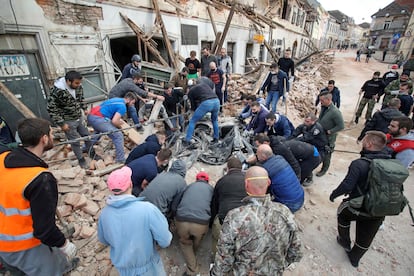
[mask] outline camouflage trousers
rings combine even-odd
[[[371,118],[373,109],[374,109],[375,103],[375,99],[370,99],[363,97],[362,98],[360,102],[356,113],[356,117],[361,117],[362,112],[366,105],[367,103],[368,105],[366,112],[365,119],[368,120]]]

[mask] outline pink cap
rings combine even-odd
[[[396,64],[395,64],[391,66],[391,69],[398,69],[398,65]]]
[[[109,176],[107,180],[107,184],[110,191],[111,191],[116,195],[124,192],[131,186],[132,182],[131,178],[132,174],[132,172],[131,168],[125,166],[120,169],[118,169],[112,172]]]
[[[201,180],[206,181],[208,182],[209,180],[209,176],[206,172],[202,171],[200,172],[196,175],[196,179],[197,181]]]

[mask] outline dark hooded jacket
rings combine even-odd
[[[361,158],[363,157],[370,159],[390,159],[391,155],[385,150],[381,151],[370,151],[365,150],[361,151],[361,156],[362,157],[351,162],[347,174],[343,180],[340,184],[331,194],[331,198],[335,198],[342,195],[348,195],[350,196],[344,200],[349,200],[360,196],[366,193],[368,189],[367,184],[368,175],[370,164],[371,163],[367,160]],[[361,190],[362,194],[358,191]]]
[[[156,155],[157,153],[161,148],[161,144],[159,144],[157,136],[154,134],[149,136],[148,136],[145,141],[145,142],[139,145],[132,150],[128,156],[128,157],[125,162],[125,164],[129,164],[130,162],[143,156],[147,154],[151,154]]]
[[[168,172],[164,172],[156,176],[149,184],[139,195],[141,197],[157,206],[164,215],[169,215],[171,209],[171,205],[178,195],[179,196],[186,187],[186,182],[184,178],[186,174],[186,166],[184,161],[180,160],[177,160],[172,163],[171,167]]]
[[[374,113],[374,114],[371,119],[367,121],[364,128],[358,138],[359,141],[361,141],[365,135],[366,132],[369,131],[373,130],[380,131],[384,133],[388,133],[388,127],[392,119],[403,115],[399,110],[392,108],[385,108]]]

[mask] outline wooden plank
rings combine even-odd
[[[263,42],[263,43],[266,47],[268,51],[271,55],[274,60],[274,62],[277,62],[279,58],[278,54],[274,51],[275,50],[271,48],[271,47],[265,39]]]
[[[0,81],[0,92],[9,102],[11,104],[26,118],[36,118],[37,116],[24,104],[3,84],[4,83]]]
[[[167,51],[170,61],[171,64],[174,69],[178,68],[173,49],[171,42],[169,39],[167,31],[164,24],[160,10],[158,3],[158,0],[152,0],[152,2],[154,6],[156,12],[157,20],[160,25]]]
[[[216,49],[217,46],[222,35],[222,32],[218,32],[214,42],[213,43],[211,48],[211,52],[214,53],[215,53]]]
[[[133,128],[130,127],[130,125],[121,119],[122,125],[121,123],[121,128],[122,128],[124,133],[128,136],[130,140],[134,142],[136,145],[140,144],[142,139],[140,134]]]
[[[165,66],[169,66],[169,65],[164,59],[161,55],[159,51],[151,44],[150,40],[146,40],[145,37],[145,33],[141,30],[139,26],[137,25],[130,19],[127,16],[120,13],[120,15],[123,19],[128,25],[135,33],[138,37],[140,37],[142,41],[145,45],[145,53],[147,61],[147,49],[159,60],[161,64]]]
[[[219,42],[216,47],[215,55],[217,56],[219,54],[222,47],[224,43],[224,41],[230,27],[231,22],[235,11],[236,5],[234,1],[233,3],[230,10],[223,32],[220,38]]]
[[[266,77],[268,73],[265,69],[267,68],[264,65],[260,64],[260,68],[262,71],[262,72],[259,78],[256,82],[253,90],[253,94],[257,94],[260,89],[262,84],[263,84],[264,80]]]
[[[158,118],[161,107],[163,103],[164,102],[160,100],[156,100],[155,104],[154,104],[148,121],[150,122],[147,126],[144,127],[144,134],[142,135],[143,139],[143,140],[150,135],[153,134],[154,125],[152,122],[155,122]]]
[[[209,16],[213,29],[215,35],[217,38],[217,29],[214,19],[212,15],[211,7],[209,6],[207,6],[207,9]]]

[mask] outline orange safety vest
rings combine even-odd
[[[35,178],[42,172],[48,170],[42,167],[12,168],[5,168],[4,161],[9,152],[6,152],[0,155],[0,242],[0,251],[5,252],[14,252],[26,250],[40,245],[41,241],[33,236],[33,222],[31,213],[30,202],[24,198],[24,190],[31,182]]]

